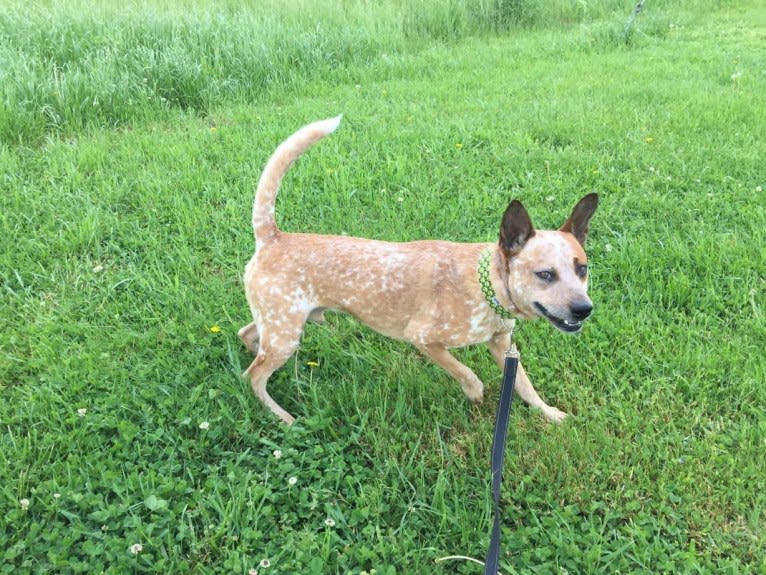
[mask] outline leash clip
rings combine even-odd
[[[513,335],[515,328],[515,321],[514,319],[510,331],[509,338],[510,344],[508,349],[504,353],[505,358],[520,359],[520,354],[513,339]]]

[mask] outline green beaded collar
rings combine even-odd
[[[492,252],[491,248],[487,248],[482,254],[479,262],[478,271],[480,285],[486,301],[497,315],[506,320],[513,319],[513,315],[505,308],[500,304],[492,286],[490,276],[490,263]]]

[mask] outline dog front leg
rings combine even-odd
[[[534,388],[520,361],[517,370],[515,386],[515,391],[521,399],[531,407],[536,408],[541,410],[545,418],[551,422],[558,423],[568,416],[566,413],[556,408],[549,405],[542,400]],[[499,334],[492,338],[488,343],[491,352],[501,370],[504,369],[505,355],[505,351],[509,349],[510,345],[510,334]]]
[[[425,355],[449,373],[459,381],[464,392],[469,399],[475,402],[481,402],[483,398],[483,384],[473,371],[459,361],[443,346],[437,344],[421,345],[416,343],[416,347]]]

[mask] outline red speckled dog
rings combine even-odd
[[[583,248],[589,223],[599,201],[596,194],[588,194],[577,204],[565,224],[557,231],[535,230],[523,205],[514,199],[503,214],[498,243],[465,244],[440,241],[393,243],[352,237],[280,232],[275,223],[275,201],[282,177],[293,162],[312,145],[335,130],[341,121],[339,117],[306,125],[280,145],[266,165],[256,191],[252,215],[257,248],[244,273],[245,290],[254,320],[239,331],[239,336],[256,357],[246,371],[256,396],[288,425],[295,419],[272,399],[266,389],[268,378],[297,350],[306,321],[322,321],[325,308],[347,312],[385,336],[413,343],[421,352],[453,375],[471,400],[481,401],[484,387],[474,372],[451,355],[448,349],[486,342],[501,368],[515,318],[532,319],[543,316],[563,332],[578,332],[593,309],[587,294],[587,259]],[[520,364],[515,388],[519,396],[532,407],[541,409],[548,421],[560,422],[567,414],[545,403],[538,395]]]

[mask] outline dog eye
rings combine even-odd
[[[555,273],[552,271],[546,270],[541,271],[535,272],[536,276],[543,280],[547,282],[549,282],[553,281],[555,277]]]
[[[580,278],[584,278],[587,276],[588,270],[588,266],[583,264],[576,266],[576,273]]]

